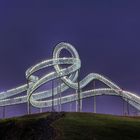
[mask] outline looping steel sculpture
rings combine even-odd
[[[77,80],[78,76],[78,70],[79,70],[81,66],[81,62],[78,53],[75,48],[71,45],[67,43],[62,42],[56,46],[53,52],[53,58],[49,60],[43,61],[34,66],[30,67],[26,72],[27,84],[18,87],[7,91],[3,92],[0,93],[0,106],[5,106],[24,103],[29,102],[33,106],[39,108],[49,107],[52,106],[52,101],[50,98],[52,95],[52,90],[53,90],[54,97],[55,96],[60,93],[65,91],[69,88],[71,88],[75,90],[78,90],[78,84]],[[84,78],[84,79],[79,82],[79,88],[82,89],[86,86],[92,81],[94,80],[98,80],[102,82],[108,86],[108,88],[103,88],[93,89],[85,91],[81,91],[80,94],[80,99],[86,98],[94,96],[105,95],[112,95],[119,96],[121,97],[135,108],[139,110],[140,110],[140,97],[137,95],[133,93],[126,91],[123,90],[118,86],[103,76],[99,74],[95,73],[91,73]],[[52,81],[58,79],[62,80],[61,81],[60,85],[57,86],[52,89],[51,89],[43,91],[38,91],[37,89],[41,86],[48,82]],[[61,104],[63,104],[71,102],[78,100],[78,95],[74,93],[72,93],[72,94],[61,97]],[[54,67],[54,71],[50,73],[48,73],[41,77],[37,76],[36,75],[37,72],[48,67]],[[66,49],[71,55],[71,57],[66,57],[60,58],[60,54],[63,49]],[[54,105],[58,105],[57,104],[60,99],[60,97],[54,99]],[[19,94],[26,91],[27,91],[27,95],[24,96]],[[61,65],[68,65],[64,69]],[[60,91],[60,87],[61,85],[61,89]],[[17,95],[17,97],[14,96]]]

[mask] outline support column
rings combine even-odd
[[[129,117],[129,99],[127,99],[127,114]]]
[[[94,103],[94,113],[96,113],[96,96],[92,97],[95,99],[93,99]],[[95,90],[95,81],[93,81],[93,86]]]
[[[62,111],[61,100],[61,82],[59,80],[59,111],[61,112]]]
[[[27,113],[28,115],[31,114],[30,101],[27,101]],[[28,94],[28,90],[30,87],[28,79],[29,79],[28,77],[27,82],[27,94]],[[27,96],[28,96],[29,95],[27,95]]]
[[[124,100],[122,96],[123,107],[122,114],[124,117],[124,111],[125,113],[124,108]]]
[[[78,91],[77,89],[78,93],[78,112],[81,112],[81,102],[80,99],[81,101],[80,97],[81,99],[80,94],[80,78],[79,80],[80,76],[79,78],[80,72],[80,70],[78,70],[78,82],[77,80],[78,86]]]
[[[30,103],[31,102],[27,101],[27,109],[28,115],[31,114],[31,110]]]
[[[126,100],[128,99],[124,98],[123,107],[124,116],[127,116],[128,114],[128,109],[127,106],[128,108],[127,101]]]
[[[39,113],[42,113],[43,111],[43,109],[41,107],[39,110]]]
[[[54,80],[52,80],[52,112],[55,112],[54,105]]]
[[[78,112],[78,105],[77,107],[78,103],[78,96],[77,96],[76,103],[75,101],[76,108],[76,112]],[[78,94],[78,89],[77,91],[76,89],[76,95],[79,95]]]
[[[129,99],[128,99],[124,97],[122,97],[123,101],[123,115],[126,116],[127,115],[128,117],[130,113],[129,106]]]
[[[5,117],[5,106],[3,106],[3,120]]]
[[[83,109],[83,101],[81,97],[80,104],[80,110],[82,113]],[[80,93],[82,93],[82,89],[81,88]]]
[[[56,102],[57,100],[56,111],[59,112],[59,93],[58,82],[58,78],[56,81],[56,100],[57,98]]]
[[[72,102],[70,102],[70,112],[72,112]]]

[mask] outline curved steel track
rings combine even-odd
[[[40,91],[36,90],[48,82],[58,79],[62,82],[58,86],[54,87],[53,92],[54,96],[55,96],[60,93],[65,91],[69,88],[71,88],[75,90],[78,90],[78,84],[77,80],[78,76],[78,70],[79,70],[81,66],[81,62],[78,53],[75,48],[71,45],[67,43],[62,42],[55,47],[53,54],[53,58],[49,60],[43,61],[29,68],[26,72],[27,84],[18,87],[7,91],[3,92],[0,93],[0,106],[5,106],[19,104],[29,102],[35,107],[40,108],[48,107],[52,106],[52,101],[50,98],[52,95],[52,89],[45,90],[40,92]],[[119,96],[130,104],[135,108],[139,110],[140,110],[140,97],[134,93],[122,90],[121,88],[111,81],[103,76],[99,74],[95,73],[91,73],[84,78],[84,79],[79,82],[79,86],[81,90],[82,89],[94,80],[98,80],[102,82],[109,87],[107,88],[103,88],[93,89],[85,91],[81,91],[80,94],[80,99],[86,98],[94,96],[105,95],[112,95]],[[58,105],[57,104],[61,99],[61,104],[63,104],[71,102],[78,100],[78,94],[72,93],[72,94],[64,96],[60,98],[61,97],[55,97],[54,101],[54,105]],[[36,73],[41,70],[46,68],[48,67],[54,67],[54,71],[51,72],[46,74],[41,77],[37,76]],[[71,57],[66,57],[60,58],[60,54],[63,49],[67,50],[71,55]],[[28,93],[24,96],[20,94],[23,92],[27,92]],[[66,68],[60,66],[64,65],[67,66]]]

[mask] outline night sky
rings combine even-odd
[[[18,1],[12,0],[1,0],[0,3],[0,91],[6,90],[23,84],[26,82],[25,75],[25,71],[31,66],[41,61],[52,57],[52,53],[54,46],[62,41],[72,43],[78,51],[82,62],[81,75],[81,79],[91,72],[95,72],[104,75],[126,90],[134,92],[140,95],[140,38],[140,1],[120,0],[115,1],[107,0],[39,0],[31,0]],[[97,98],[97,112],[101,113],[122,114],[122,99],[115,97],[103,96]],[[6,110],[7,116],[11,116],[15,114],[19,115],[26,114],[26,110],[25,105],[17,105],[19,106],[7,107]],[[93,98],[84,100],[84,111],[93,111]],[[132,107],[131,112],[135,111]]]

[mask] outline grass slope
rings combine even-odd
[[[140,140],[140,118],[125,117],[121,117],[109,115],[105,115],[88,113],[67,113],[64,117],[60,119],[53,123],[53,125],[56,129],[57,128],[59,135],[57,136],[57,140]]]
[[[108,140],[140,140],[140,117],[122,117],[110,115],[97,114],[89,113],[52,113],[54,114],[48,113],[41,113],[43,114],[38,114],[34,115],[26,116],[15,118],[6,119],[4,120],[0,120],[0,140],[55,140]]]

